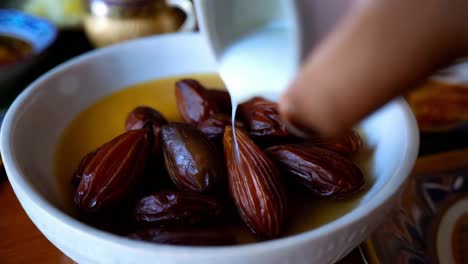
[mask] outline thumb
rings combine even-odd
[[[463,18],[468,16],[468,1],[460,1],[434,0],[429,3],[425,0],[408,1],[404,0],[376,0],[361,2],[361,5],[355,7],[330,35],[309,55],[298,75],[280,101],[280,111],[283,117],[292,124],[303,131],[317,131],[322,133],[337,134],[351,127],[364,117],[406,89],[413,87],[440,67],[452,61],[456,56],[466,52],[465,46],[468,42],[468,31]]]

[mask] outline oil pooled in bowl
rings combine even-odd
[[[159,110],[169,121],[182,121],[176,106],[174,91],[176,82],[183,78],[193,78],[209,88],[223,89],[224,85],[220,78],[213,74],[202,74],[204,75],[179,76],[171,78],[157,80],[135,85],[116,92],[98,101],[79,114],[68,126],[63,132],[56,152],[55,169],[59,191],[68,206],[67,213],[73,215],[74,209],[72,194],[71,177],[82,157],[99,146],[124,132],[124,123],[128,113],[138,106],[147,105]],[[295,234],[310,230],[333,221],[349,212],[358,205],[367,191],[373,183],[368,168],[369,153],[364,148],[354,161],[360,167],[364,174],[366,182],[364,191],[352,198],[341,201],[331,201],[317,198],[306,192],[290,192],[288,204],[289,208],[286,218],[286,222],[283,236]],[[240,243],[247,243],[257,241],[241,222],[229,224],[227,228],[231,229]]]

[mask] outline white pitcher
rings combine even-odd
[[[332,27],[346,11],[354,1],[344,0],[195,0],[200,30],[207,40],[214,56],[219,64],[220,75],[225,82],[234,102],[241,103],[255,96],[261,96],[273,101],[277,101],[299,69],[302,61],[314,46]]]

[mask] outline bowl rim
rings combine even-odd
[[[103,231],[81,222],[52,205],[36,191],[34,186],[25,179],[19,165],[20,161],[14,159],[14,151],[11,143],[14,136],[15,117],[20,115],[22,107],[33,95],[44,89],[43,83],[85,62],[96,60],[103,56],[111,54],[119,55],[121,50],[133,49],[132,46],[147,45],[155,41],[171,39],[175,42],[182,43],[191,43],[202,40],[200,33],[174,33],[157,36],[148,37],[127,42],[88,52],[72,59],[54,68],[29,85],[15,100],[6,114],[0,133],[0,146],[1,152],[9,180],[13,186],[19,188],[27,195],[23,198],[29,199],[33,205],[44,214],[63,224],[67,228],[87,237],[95,239],[112,246],[129,249],[136,252],[145,252],[149,250],[154,254],[175,256],[179,257],[189,254],[185,257],[192,258],[200,255],[221,256],[225,257],[232,255],[260,253],[301,244],[307,241],[316,239],[326,234],[337,232],[367,216],[393,197],[408,178],[418,154],[419,146],[419,133],[414,115],[403,98],[398,98],[392,101],[400,107],[404,114],[406,130],[405,136],[407,140],[402,148],[404,155],[400,157],[400,164],[374,197],[366,202],[366,206],[359,206],[337,219],[314,229],[302,233],[267,241],[247,244],[226,246],[184,246],[156,244],[147,242],[134,240]],[[394,185],[390,188],[383,188],[390,183]]]
[[[50,47],[56,40],[58,36],[58,28],[51,22],[43,18],[23,12],[18,10],[12,9],[0,9],[0,15],[5,14],[9,14],[27,19],[35,22],[36,23],[41,23],[48,27],[51,33],[48,39],[45,44],[36,50],[34,50],[27,55],[19,58],[9,63],[4,64],[0,64],[0,70],[6,69],[11,67],[12,68],[20,64],[33,59],[39,56]],[[35,39],[27,39],[23,37],[13,34],[0,33],[1,36],[6,36],[20,39],[27,42],[29,44],[34,46],[34,42],[38,41]]]

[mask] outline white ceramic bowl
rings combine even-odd
[[[297,235],[262,243],[225,247],[184,247],[152,244],[128,239],[101,231],[82,223],[65,213],[66,204],[60,200],[53,171],[53,159],[59,137],[63,130],[76,115],[104,96],[133,84],[164,77],[193,73],[216,72],[215,66],[204,41],[197,34],[182,34],[156,37],[134,41],[92,52],[61,65],[30,85],[17,99],[7,113],[1,132],[1,152],[9,179],[18,198],[26,212],[35,224],[50,241],[71,258],[80,263],[188,263],[192,264],[249,263],[261,264],[310,263],[331,263],[336,261],[367,238],[370,232],[379,224],[391,207],[393,199],[409,174],[417,155],[419,143],[418,131],[413,115],[405,102],[400,99],[393,101],[365,120],[361,126],[367,137],[367,143],[376,149],[371,159],[372,173],[375,183],[357,208],[342,217],[319,228]]]

